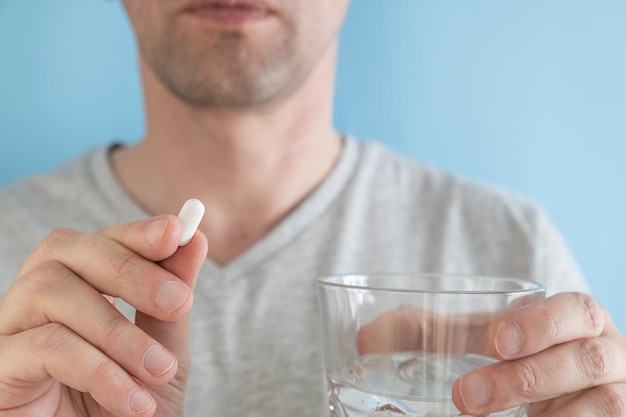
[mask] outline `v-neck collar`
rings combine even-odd
[[[260,265],[265,260],[281,250],[313,223],[327,210],[346,187],[356,167],[358,160],[359,146],[357,140],[351,137],[344,137],[343,149],[338,160],[330,173],[314,191],[277,225],[268,233],[241,254],[224,266],[220,266],[208,257],[202,268],[201,273],[217,278],[221,281],[233,279],[244,275],[247,271]],[[91,163],[91,173],[100,193],[113,212],[117,214],[121,222],[152,216],[136,202],[126,191],[121,184],[112,167],[109,156],[111,151],[116,145],[112,145],[103,152],[93,153]]]

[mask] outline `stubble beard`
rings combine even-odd
[[[293,36],[275,40],[271,45],[255,45],[254,41],[237,32],[222,32],[214,34],[208,42],[198,47],[179,33],[172,32],[163,36],[162,42],[147,49],[143,55],[150,68],[161,82],[176,96],[184,102],[195,107],[206,108],[239,109],[267,105],[288,95],[298,88],[309,73],[312,65],[306,58],[297,56],[297,49]]]

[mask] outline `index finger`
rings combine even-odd
[[[161,215],[156,217],[121,224],[104,229],[93,235],[98,236],[103,236],[118,243],[126,249],[150,261],[161,261],[172,255],[178,247],[182,227],[179,219],[172,215]],[[60,253],[79,244],[88,246],[79,249],[96,250],[96,244],[89,243],[85,240],[77,241],[77,237],[81,235],[85,236],[90,234],[80,232],[65,228],[60,228],[54,230],[47,235],[25,261],[18,275],[23,276],[31,272],[42,263],[59,257]],[[97,240],[91,239],[92,243]]]
[[[92,286],[102,293],[121,298],[140,311],[166,321],[177,320],[190,310],[192,299],[192,291],[186,283],[156,262],[168,258],[177,251],[180,242],[181,228],[181,221],[174,216],[166,215],[119,225],[103,230],[98,233],[84,233],[68,229],[58,229],[48,235],[26,261],[19,277],[42,276],[31,272],[41,270],[49,272],[49,268],[40,268],[50,262],[62,264]],[[189,256],[200,256],[198,253]]]
[[[509,311],[499,318],[490,326],[489,333],[492,352],[498,358],[508,360],[532,355],[559,344],[579,339],[599,336],[603,334],[607,325],[607,315],[605,311],[591,296],[581,293],[562,293]]]

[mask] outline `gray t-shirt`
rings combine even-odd
[[[492,275],[528,278],[546,283],[549,293],[565,291],[587,291],[587,287],[563,240],[540,208],[508,192],[477,183],[401,157],[372,142],[363,142],[348,138],[338,164],[322,184],[283,221],[254,246],[223,268],[207,259],[199,276],[192,315],[191,342],[193,368],[187,395],[186,416],[313,417],[328,415],[323,372],[315,278],[332,273],[421,271]],[[97,149],[49,174],[24,180],[0,191],[0,295],[7,290],[26,256],[52,228],[64,226],[90,231],[148,216],[124,191],[111,169],[108,149]]]

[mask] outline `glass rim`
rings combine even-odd
[[[530,279],[526,279],[515,277],[492,275],[426,272],[422,273],[408,272],[394,272],[392,273],[357,273],[329,274],[321,276],[317,279],[317,285],[323,287],[332,287],[359,290],[367,290],[385,292],[440,294],[530,294],[546,291],[546,287],[541,283]],[[348,278],[386,278],[392,279],[397,278],[412,278],[416,280],[431,279],[435,277],[441,277],[454,279],[477,280],[492,282],[496,281],[502,283],[508,282],[518,284],[518,288],[488,289],[448,289],[426,288],[401,288],[384,285],[358,284],[344,282]]]

